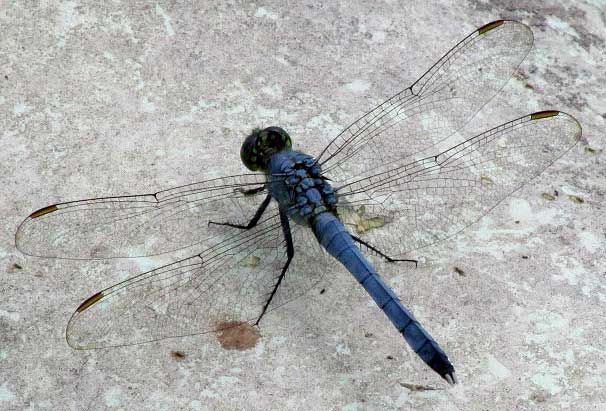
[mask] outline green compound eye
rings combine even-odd
[[[279,127],[272,126],[261,130],[257,128],[246,138],[241,147],[241,157],[242,161],[247,168],[252,171],[266,171],[272,155],[280,151],[291,149],[292,145],[290,137],[286,131]]]

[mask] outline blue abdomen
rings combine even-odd
[[[445,353],[431,336],[421,325],[414,316],[401,302],[389,286],[385,283],[362,253],[345,227],[337,217],[331,213],[325,212],[317,215],[312,219],[312,228],[319,242],[330,254],[344,265],[364,288],[397,329],[417,355],[434,370],[450,383],[456,381],[454,375],[454,368]]]

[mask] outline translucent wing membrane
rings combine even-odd
[[[154,194],[100,198],[62,203],[46,207],[31,214],[20,226],[16,234],[16,244],[18,249],[26,254],[37,256],[81,259],[148,256],[179,250],[208,241],[217,232],[207,225],[209,221],[244,221],[252,217],[267,191],[259,191],[248,195],[244,191],[262,188],[266,183],[266,176],[258,174],[246,174],[210,180],[158,192]]]
[[[238,231],[192,257],[133,277],[95,294],[83,302],[70,319],[67,330],[67,340],[72,347],[80,349],[99,348],[134,344],[181,336],[192,335],[224,329],[245,322],[256,323],[286,261],[286,246],[276,207],[273,203],[266,212],[269,216],[252,229]],[[295,256],[287,273],[269,307],[270,311],[304,294],[321,280],[324,270],[308,263],[325,257],[309,228],[295,225],[292,229],[295,247]]]
[[[377,220],[384,226],[379,234],[369,233],[371,243],[378,245],[381,249],[393,255],[427,246],[443,240],[457,233],[479,219],[510,194],[538,175],[547,167],[573,147],[581,136],[581,125],[570,115],[556,111],[546,111],[532,114],[509,122],[459,143],[449,148],[404,164],[381,168],[376,174],[348,182],[336,190],[339,196],[344,199],[343,205],[354,209],[360,219]]]
[[[248,231],[208,222],[248,224],[267,194],[265,175],[249,174],[216,179],[146,195],[99,198],[51,205],[33,213],[20,225],[16,235],[16,246],[26,254],[49,257],[84,259],[148,256],[188,248],[195,249],[197,254],[187,259],[137,275],[97,293],[83,302],[70,319],[67,331],[68,343],[75,348],[98,348],[133,344],[218,330],[244,322],[254,322],[258,320],[286,260],[285,242],[276,203],[270,203],[259,223]],[[308,228],[292,225],[295,256],[283,281],[266,311],[270,311],[303,294],[320,281],[324,270],[312,270],[309,261],[323,259],[325,254]]]
[[[334,181],[341,181],[350,176],[362,174],[391,162],[401,160],[432,147],[463,127],[505,84],[515,71],[532,47],[533,35],[528,27],[518,22],[501,20],[489,24],[473,32],[454,47],[411,86],[400,92],[360,118],[341,133],[325,148],[318,158],[326,174]]]

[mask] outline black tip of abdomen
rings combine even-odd
[[[455,371],[453,366],[445,354],[436,352],[432,359],[426,363],[431,367],[431,368],[450,384],[453,385],[457,382],[455,375]]]

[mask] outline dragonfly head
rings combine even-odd
[[[286,131],[279,127],[269,127],[264,129],[256,128],[245,140],[241,148],[241,158],[245,166],[252,171],[266,171],[272,155],[283,150],[290,150],[292,146],[291,139]]]

